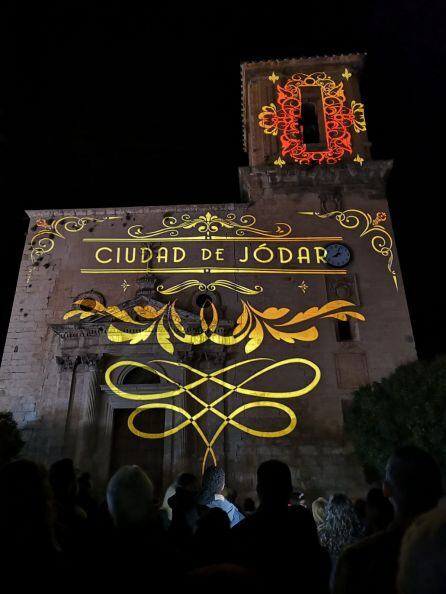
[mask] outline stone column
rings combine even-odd
[[[110,462],[112,448],[113,428],[114,415],[110,395],[104,391],[101,391],[98,387],[95,408],[95,445],[92,454],[92,465],[97,487],[101,491],[105,491],[106,486],[109,478]]]
[[[96,444],[96,436],[98,416],[98,408],[99,364],[101,357],[97,354],[86,354],[81,356],[81,362],[85,367],[83,390],[80,406],[80,412],[78,434],[75,451],[75,464],[81,468],[91,471],[92,460]]]
[[[76,369],[80,358],[76,355],[64,355],[55,357],[58,365],[59,375],[57,393],[58,395],[56,409],[53,416],[53,431],[59,431],[58,425],[61,425],[60,430],[63,434],[60,441],[63,445],[59,456],[53,455],[54,458],[64,456],[72,456],[74,448],[73,433],[70,429],[75,411],[74,410],[74,397],[76,389]],[[54,441],[59,441],[55,436]]]

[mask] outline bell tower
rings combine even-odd
[[[250,207],[271,220],[293,221],[294,234],[302,238],[340,235],[334,246],[326,242],[327,260],[324,275],[311,276],[305,272],[285,291],[276,284],[275,300],[279,303],[292,296],[299,309],[337,300],[355,303],[364,315],[365,322],[339,317],[328,324],[313,345],[295,346],[293,352],[314,357],[323,370],[321,384],[301,412],[303,420],[293,455],[294,463],[301,473],[299,480],[310,489],[315,485],[324,485],[329,493],[340,480],[350,492],[360,493],[362,472],[344,430],[345,415],[355,390],[361,386],[379,380],[393,372],[397,366],[417,358],[386,195],[386,181],[393,162],[372,160],[367,134],[365,110],[359,85],[363,62],[363,55],[355,54],[246,63],[242,65],[242,90],[244,145],[250,165],[239,169],[242,198]]]
[[[340,56],[309,58],[244,64],[242,68],[243,84],[243,107],[245,147],[249,156],[249,164],[253,167],[274,165],[280,168],[291,165],[335,165],[353,162],[361,166],[370,156],[363,105],[359,90],[359,80],[363,59],[361,55]]]

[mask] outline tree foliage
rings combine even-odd
[[[0,466],[11,460],[18,455],[24,445],[23,441],[21,438],[19,430],[11,412],[0,412]]]
[[[382,477],[387,459],[396,448],[409,443],[420,447],[432,454],[444,471],[446,467],[446,356],[427,362],[417,361],[400,366],[388,377],[363,387],[355,391],[352,403],[347,412],[346,421],[346,429],[365,468],[371,469],[376,474]]]

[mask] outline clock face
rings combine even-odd
[[[326,247],[327,252],[326,259],[328,264],[335,267],[342,267],[346,265],[350,262],[351,258],[351,253],[349,249],[346,245],[340,244],[331,244]]]

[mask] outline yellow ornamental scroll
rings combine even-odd
[[[292,409],[276,400],[297,398],[311,392],[318,384],[321,378],[320,368],[313,362],[302,358],[291,358],[279,361],[267,358],[254,358],[236,363],[207,374],[201,370],[185,364],[166,360],[152,360],[146,364],[132,360],[119,361],[108,368],[105,375],[106,384],[118,396],[125,399],[151,402],[138,406],[130,415],[128,421],[129,430],[135,435],[147,439],[162,439],[175,434],[192,425],[204,443],[206,449],[202,460],[202,472],[204,470],[208,456],[212,457],[214,464],[218,463],[213,447],[219,437],[226,427],[230,425],[252,436],[264,438],[278,438],[287,435],[293,431],[297,423],[296,415]],[[312,369],[315,376],[306,386],[285,391],[270,391],[246,387],[252,382],[262,376],[287,365],[303,365]],[[132,393],[116,386],[112,378],[113,372],[120,368],[129,366],[140,368],[157,376],[172,386],[169,390],[155,394]],[[289,420],[288,425],[280,430],[272,431],[257,430],[236,420],[243,412],[256,407],[265,407],[277,409],[286,414]],[[173,411],[185,419],[169,430],[157,433],[143,432],[136,427],[135,422],[140,414],[155,409],[163,409]],[[236,369],[259,362],[266,364],[263,368],[253,373],[238,383],[233,384],[221,378],[224,374]],[[152,365],[156,364],[185,369],[197,378],[184,385],[174,380],[169,376]],[[209,404],[195,394],[194,390],[205,383],[211,383],[223,388],[223,394]],[[241,406],[226,415],[216,407],[227,399],[236,397],[237,395],[261,399]],[[191,414],[184,408],[171,403],[152,402],[161,400],[174,399],[184,394],[202,407],[197,413]],[[207,436],[201,428],[198,421],[208,413],[213,414],[222,420],[213,436]]]
[[[293,344],[297,341],[315,341],[320,334],[314,324],[314,320],[329,318],[345,321],[350,317],[362,321],[366,320],[362,314],[353,310],[356,304],[343,300],[331,301],[320,307],[312,307],[289,318],[290,310],[286,308],[268,307],[262,311],[253,307],[249,302],[242,300],[242,311],[236,320],[232,333],[228,336],[219,333],[219,315],[214,303],[210,304],[210,319],[206,317],[205,308],[200,309],[200,332],[190,334],[185,329],[180,315],[175,306],[175,301],[167,303],[158,309],[152,306],[134,306],[132,312],[148,322],[136,321],[129,312],[122,310],[117,306],[106,307],[97,301],[88,299],[76,301],[75,305],[84,308],[69,311],[64,315],[65,320],[78,316],[80,320],[94,317],[101,318],[108,316],[120,322],[137,326],[141,328],[138,332],[128,332],[111,323],[108,327],[107,336],[110,341],[135,344],[145,341],[153,335],[161,347],[171,355],[175,350],[173,339],[181,343],[199,345],[208,341],[227,347],[245,342],[245,353],[249,354],[261,346],[266,334],[277,340]],[[306,327],[295,328],[297,325]]]

